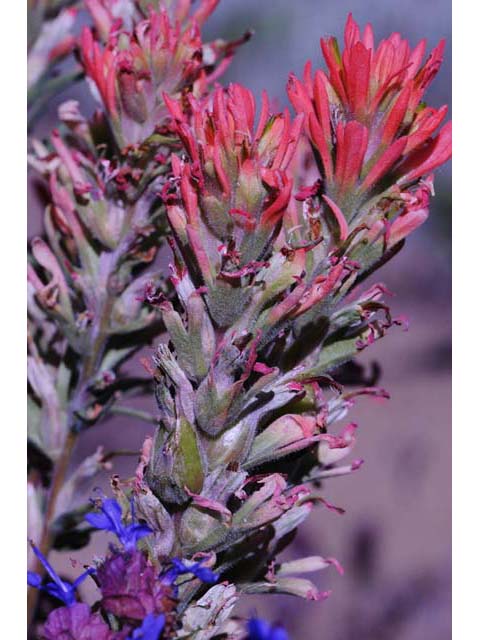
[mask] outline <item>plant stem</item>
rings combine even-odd
[[[107,328],[114,300],[111,295],[107,295],[102,306],[98,324],[92,328],[92,335],[93,341],[92,348],[84,361],[76,391],[72,399],[70,410],[70,428],[60,455],[56,463],[51,486],[49,491],[39,548],[42,554],[47,557],[54,540],[52,526],[55,516],[57,498],[62,488],[79,433],[73,426],[75,422],[75,412],[80,409],[88,391],[89,381],[96,371],[100,363],[108,337]],[[29,627],[33,621],[39,595],[39,590],[29,586],[27,597],[28,618]],[[44,569],[37,557],[33,570],[41,575],[44,573]]]
[[[89,338],[89,342],[92,346],[82,363],[78,382],[74,393],[70,402],[68,423],[70,428],[60,455],[56,463],[51,486],[49,491],[39,548],[42,554],[47,557],[54,540],[52,525],[55,518],[57,498],[63,486],[79,432],[78,423],[78,415],[88,401],[89,389],[92,379],[99,369],[109,336],[109,330],[110,318],[117,294],[110,292],[109,286],[110,278],[115,272],[119,261],[125,253],[132,239],[132,219],[134,215],[134,207],[133,202],[129,207],[124,221],[121,240],[114,251],[110,254],[105,254],[104,266],[99,268],[97,288],[100,295]],[[28,626],[33,622],[39,594],[39,590],[29,586],[27,599],[28,607]],[[45,569],[37,558],[33,570],[42,576]]]
[[[59,493],[63,485],[66,472],[67,471],[78,433],[74,431],[69,431],[63,449],[56,465],[49,493],[42,534],[39,546],[41,552],[46,558],[53,542],[53,534],[51,524],[55,514],[56,502]],[[27,597],[28,617],[28,625],[32,623],[38,599],[39,590],[29,586]],[[43,573],[43,567],[37,558],[33,570],[41,574]]]

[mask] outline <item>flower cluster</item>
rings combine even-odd
[[[316,505],[343,514],[325,496],[325,480],[358,471],[364,460],[348,458],[355,449],[358,429],[346,416],[359,397],[389,397],[352,359],[404,319],[392,317],[386,301],[390,293],[383,284],[363,285],[363,280],[399,251],[406,237],[427,218],[434,171],[450,157],[451,126],[444,123],[447,108],[434,109],[423,104],[424,93],[439,69],[444,45],[440,42],[424,63],[425,42],[412,49],[397,33],[375,46],[371,25],[362,32],[349,15],[343,52],[333,37],[320,42],[328,69],[313,72],[309,61],[302,80],[291,75],[286,91],[297,114],[277,113],[265,93],[258,108],[251,92],[241,84],[215,85],[240,41],[203,43],[200,30],[218,3],[211,0],[83,0],[90,21],[77,41],[80,65],[101,108],[88,120],[71,99],[59,108],[60,125],[45,142],[32,138],[31,164],[43,177],[48,193],[44,236],[32,240],[29,258],[29,504],[31,548],[31,615],[39,592],[63,603],[33,628],[42,640],[171,640],[176,639],[287,640],[287,631],[260,619],[240,621],[231,614],[241,594],[284,593],[320,602],[330,595],[301,574],[332,568],[344,573],[337,559],[317,555],[282,562],[278,556]],[[92,511],[84,500],[97,472],[111,468],[113,458],[123,452],[98,450],[70,471],[69,460],[81,432],[117,412],[155,424],[154,433],[145,439],[134,476],[111,478],[115,498],[94,498]],[[96,529],[114,534],[118,542],[71,584],[58,575],[48,561],[50,548],[81,548]],[[148,375],[138,376],[121,365],[154,340],[154,358],[142,360]],[[128,405],[130,395],[153,391],[159,410],[156,416]],[[90,576],[99,594],[94,606],[78,600],[78,587]],[[62,27],[62,41],[69,13],[49,7]],[[170,278],[159,268],[169,254]]]
[[[29,304],[29,383],[32,390],[30,410],[29,438],[44,455],[54,460],[60,455],[74,421],[75,430],[80,430],[104,417],[123,390],[136,384],[122,378],[119,369],[123,360],[149,338],[149,332],[159,320],[158,311],[144,300],[145,286],[159,287],[159,275],[149,269],[157,254],[162,224],[159,218],[161,202],[158,196],[165,170],[155,170],[152,153],[142,157],[142,171],[133,158],[104,158],[101,149],[106,139],[105,122],[90,123],[80,114],[77,103],[70,101],[60,107],[62,130],[53,131],[49,146],[35,139],[30,163],[45,177],[50,190],[51,200],[45,211],[46,237],[33,238],[28,268]],[[115,336],[137,335],[131,346],[116,347]]]
[[[451,150],[451,123],[447,123],[436,133],[446,115],[447,106],[436,109],[424,105],[421,101],[426,90],[440,68],[445,42],[440,42],[422,66],[426,44],[423,40],[412,50],[397,32],[375,46],[372,26],[368,25],[362,33],[350,14],[345,27],[345,47],[342,54],[335,38],[321,39],[321,48],[329,71],[318,70],[313,73],[311,61],[306,63],[303,82],[292,75],[289,80],[287,91],[295,110],[305,115],[307,135],[317,155],[322,180],[313,191],[330,219],[336,241],[345,241],[349,233],[364,226],[364,231],[357,236],[358,243],[366,236],[371,244],[381,235],[388,247],[395,245],[421,224],[428,214],[428,196],[432,187],[431,172],[450,158]]]
[[[296,148],[301,129],[302,117],[296,118],[292,124],[288,112],[273,116],[265,93],[258,121],[255,126],[255,101],[251,92],[239,85],[232,85],[226,90],[217,88],[211,99],[212,106],[191,98],[186,115],[179,104],[168,100],[167,104],[175,123],[174,127],[188,155],[188,160],[183,162],[176,156],[172,157],[173,186],[177,185],[180,204],[172,192],[168,197],[167,215],[181,252],[186,262],[194,256],[195,264],[189,266],[196,282],[200,282],[208,288],[208,305],[214,321],[222,327],[229,322],[239,298],[243,298],[238,314],[246,306],[254,276],[267,265],[273,242],[279,231],[282,219],[291,196],[292,180],[286,173]]]
[[[43,583],[40,574],[28,572],[28,584],[47,593],[64,604],[50,613],[40,636],[46,640],[69,638],[76,640],[95,639],[110,640],[133,640],[139,638],[170,638],[177,625],[176,605],[179,600],[180,588],[177,582],[180,576],[191,576],[187,581],[188,586],[195,579],[205,584],[217,583],[219,577],[202,560],[187,564],[177,558],[154,564],[144,551],[137,550],[137,541],[151,533],[149,527],[134,521],[133,510],[131,516],[132,520],[128,525],[123,522],[121,505],[114,499],[103,499],[100,504],[100,513],[94,512],[87,514],[86,521],[93,527],[115,533],[122,547],[112,547],[108,556],[94,568],[90,567],[71,584],[59,576],[36,546],[32,544],[32,548],[47,572],[51,582]],[[87,604],[77,602],[75,591],[88,576],[95,576],[95,582],[102,595],[99,605],[94,611]]]
[[[235,45],[218,42],[207,46],[202,43],[200,32],[201,25],[215,7],[218,1],[204,0],[190,18],[184,7],[177,6],[172,18],[166,8],[149,9],[129,32],[122,29],[122,20],[115,20],[108,3],[90,2],[89,7],[106,42],[105,46],[95,41],[91,28],[84,28],[81,37],[81,52],[83,66],[96,96],[100,98],[111,123],[119,147],[139,144],[166,124],[167,110],[165,104],[165,96],[178,97],[187,92],[200,97],[204,95],[209,85],[221,74],[229,60]]]

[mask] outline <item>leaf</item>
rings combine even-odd
[[[27,397],[27,427],[28,439],[38,448],[43,451],[43,445],[41,429],[41,418],[42,410],[30,396]],[[44,453],[47,455],[45,450]]]
[[[246,478],[246,473],[242,471],[230,471],[220,466],[207,476],[200,496],[194,496],[192,505],[188,507],[181,519],[179,531],[180,539],[184,549],[199,545],[205,545],[210,536],[219,536],[222,540],[230,530],[232,515],[226,506],[230,498],[243,484]]]
[[[276,521],[273,524],[275,532],[275,539],[280,540],[285,536],[295,530],[310,514],[313,508],[313,502],[307,502],[300,505],[296,505],[291,509],[285,513]]]
[[[75,528],[71,529],[67,529],[56,535],[53,545],[53,548],[59,551],[74,550],[78,550],[88,545],[90,541],[92,530],[89,528]]]
[[[53,522],[52,531],[54,538],[53,547],[58,550],[74,550],[82,548],[89,543],[91,534],[93,530],[90,526],[85,526],[84,518],[86,513],[90,510],[90,505],[83,504],[77,508],[65,512]]]
[[[100,371],[106,371],[114,369],[118,365],[129,357],[133,350],[137,348],[136,346],[132,347],[129,347],[117,349],[109,349],[104,356],[100,366]]]
[[[180,417],[176,422],[175,430],[170,434],[166,434],[162,425],[156,432],[153,454],[151,457],[146,476],[148,484],[155,495],[162,501],[175,504],[183,504],[190,499],[186,489],[193,493],[200,493],[203,487],[204,475],[204,468],[203,455],[200,449],[197,433],[194,428],[185,417]]]
[[[309,600],[320,601],[328,598],[331,592],[327,591],[321,592],[317,588],[311,581],[303,578],[280,578],[272,582],[260,582],[239,584],[239,589],[242,593],[247,594],[274,593],[292,595]]]
[[[59,455],[67,432],[66,414],[60,405],[56,389],[56,383],[54,377],[56,372],[38,357],[27,356],[27,369],[28,381],[34,393],[41,402],[40,408],[32,401],[29,406],[30,417],[33,422],[28,423],[30,430],[29,435],[34,443],[49,457],[53,460]],[[40,423],[36,422],[40,417]]]
[[[43,525],[43,503],[41,490],[32,483],[28,481],[27,486],[27,501],[28,533],[28,538],[33,541],[39,543],[41,537]],[[32,569],[35,563],[33,552],[29,546],[28,557],[28,567]]]
[[[174,544],[174,540],[175,532],[172,518],[161,502],[155,496],[151,491],[144,489],[134,493],[134,501],[137,517],[144,519],[147,524],[154,531],[152,543],[152,537],[148,538],[145,542],[151,546],[155,557],[166,556],[170,555]]]
[[[233,528],[242,531],[249,531],[265,525],[277,519],[286,511],[293,506],[284,493],[287,487],[286,479],[279,474],[272,474],[260,480],[261,487],[252,493],[239,510],[234,515],[232,523]]]
[[[275,460],[297,451],[307,448],[318,440],[318,425],[315,417],[287,414],[277,419],[255,438],[248,458],[242,466],[247,469],[257,466],[271,460]]]
[[[63,486],[57,497],[56,503],[55,517],[59,518],[64,512],[71,511],[72,507],[80,501],[91,488],[91,482],[94,477],[103,470],[109,468],[109,464],[103,461],[104,452],[101,446],[97,448],[96,452],[82,461],[73,472]]]
[[[204,476],[202,460],[199,449],[196,432],[186,419],[181,418],[178,435],[178,455],[174,469],[178,472],[180,482],[183,481],[182,486],[186,486],[191,493],[198,493],[202,490]]]
[[[278,577],[282,577],[294,574],[315,572],[334,566],[340,574],[343,574],[343,569],[335,559],[331,558],[324,558],[320,556],[311,556],[283,563],[280,566],[274,574]]]
[[[297,380],[306,380],[317,377],[329,372],[344,363],[350,360],[357,354],[358,350],[357,342],[369,333],[366,328],[362,333],[353,338],[346,338],[332,341],[330,344],[325,345],[320,349],[318,360],[314,366],[305,370],[298,376]]]
[[[239,597],[234,584],[220,584],[212,587],[194,604],[189,606],[186,610],[182,618],[182,629],[178,633],[177,638],[183,638],[187,637],[193,640],[209,640],[214,636],[220,634],[223,624],[227,622]]]
[[[83,70],[76,70],[74,72],[56,77],[46,81],[40,81],[34,84],[29,91],[27,100],[29,105],[28,116],[28,130],[31,130],[33,126],[43,112],[48,106],[50,99],[76,82],[83,77]]]

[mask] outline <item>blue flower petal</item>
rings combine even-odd
[[[192,574],[199,579],[206,583],[214,583],[218,581],[219,575],[215,573],[207,567],[202,566],[205,561],[205,559],[190,565],[187,565],[177,558],[172,558],[171,563],[172,561],[173,566],[167,573],[165,577],[172,582],[180,575],[187,574]]]
[[[127,526],[122,523],[122,509],[118,502],[114,499],[103,499],[101,506],[101,513],[91,513],[86,515],[85,518],[90,524],[96,528],[114,533],[118,538],[120,542],[127,550],[131,550],[135,548],[138,540],[153,532],[148,526],[133,522]],[[134,515],[134,511],[132,506],[132,519]]]
[[[158,640],[165,624],[165,616],[161,614],[157,616],[153,614],[148,614],[144,619],[142,625],[135,630],[128,640]]]
[[[269,640],[270,626],[266,621],[258,618],[254,618],[249,621],[247,627],[249,635],[247,640]]]
[[[73,586],[68,583],[62,581],[62,585],[60,586],[55,583],[51,582],[39,588],[52,596],[63,602],[67,606],[71,606],[76,603],[75,592]]]
[[[27,583],[31,586],[39,589],[58,599],[68,606],[71,606],[76,603],[75,592],[76,587],[89,575],[96,572],[93,568],[89,569],[82,574],[71,584],[61,579],[37,547],[31,542],[32,549],[45,568],[52,580],[44,585],[42,583],[42,577],[37,573],[29,571],[27,574]]]
[[[39,588],[42,582],[42,580],[41,576],[37,573],[28,570],[27,575],[27,581],[28,585],[37,588]]]
[[[189,568],[190,572],[192,573],[199,579],[205,583],[213,583],[217,582],[219,578],[218,574],[215,573],[211,570],[209,568],[203,567],[199,564],[193,566]]]
[[[63,582],[50,564],[46,558],[36,546],[32,542],[31,544],[32,549],[44,567],[46,571],[53,581],[61,588],[63,584]]]
[[[272,627],[268,622],[259,618],[253,618],[248,622],[247,629],[249,634],[247,640],[289,640],[289,637],[285,629],[279,626]]]
[[[72,585],[73,589],[76,589],[88,576],[93,575],[97,572],[94,568],[89,568],[83,572],[80,576],[76,578]]]
[[[103,530],[107,530],[114,531],[114,529],[110,519],[103,513],[95,513],[91,512],[85,516],[85,520],[92,526],[98,529]]]
[[[122,526],[122,510],[120,504],[114,499],[104,499],[102,503],[102,510],[115,526]]]
[[[134,524],[127,527],[127,536],[131,544],[135,547],[137,542],[144,537],[151,534],[153,530],[149,526],[145,525],[138,524]]]

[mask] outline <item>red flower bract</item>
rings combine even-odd
[[[413,50],[396,32],[375,48],[372,28],[369,24],[362,33],[350,14],[345,29],[345,46],[342,54],[334,37],[321,41],[321,46],[329,73],[318,70],[313,74],[310,61],[305,68],[303,82],[291,75],[287,90],[295,110],[306,115],[306,132],[318,155],[320,168],[325,179],[325,193],[349,222],[364,204],[396,184],[408,188],[447,160],[451,153],[451,125],[447,123],[435,137],[435,132],[445,117],[447,108],[434,109],[421,104],[422,95],[440,68],[445,42],[441,41],[422,66],[421,62],[425,52],[425,41],[421,41]]]
[[[188,86],[197,96],[204,93],[208,77],[216,63],[223,55],[230,56],[232,47],[228,45],[221,47],[209,47],[208,54],[209,60],[204,62],[204,54],[199,25],[206,18],[201,15],[201,7],[186,24],[171,18],[166,10],[155,11],[151,10],[147,18],[137,22],[132,32],[127,31],[105,13],[106,8],[94,3],[96,10],[94,14],[103,26],[103,32],[110,28],[108,41],[105,47],[94,40],[93,31],[84,27],[80,42],[82,63],[96,93],[102,102],[109,117],[119,146],[140,143],[154,132],[156,126],[163,124],[167,113],[162,95],[165,91],[172,96],[178,96]],[[208,11],[214,10],[210,1]]]
[[[214,92],[211,107],[203,101],[191,100],[186,113],[179,103],[164,97],[175,123],[174,127],[188,155],[188,159],[182,161],[176,157],[172,158],[174,179],[179,184],[180,202],[167,206],[169,220],[180,241],[192,248],[204,283],[211,286],[217,278],[230,281],[249,276],[263,266],[291,196],[292,182],[286,172],[297,145],[303,117],[297,117],[292,123],[287,110],[283,114],[271,115],[268,99],[264,93],[258,124],[254,126],[255,102],[252,93],[240,85],[232,85],[226,90],[219,88]]]

